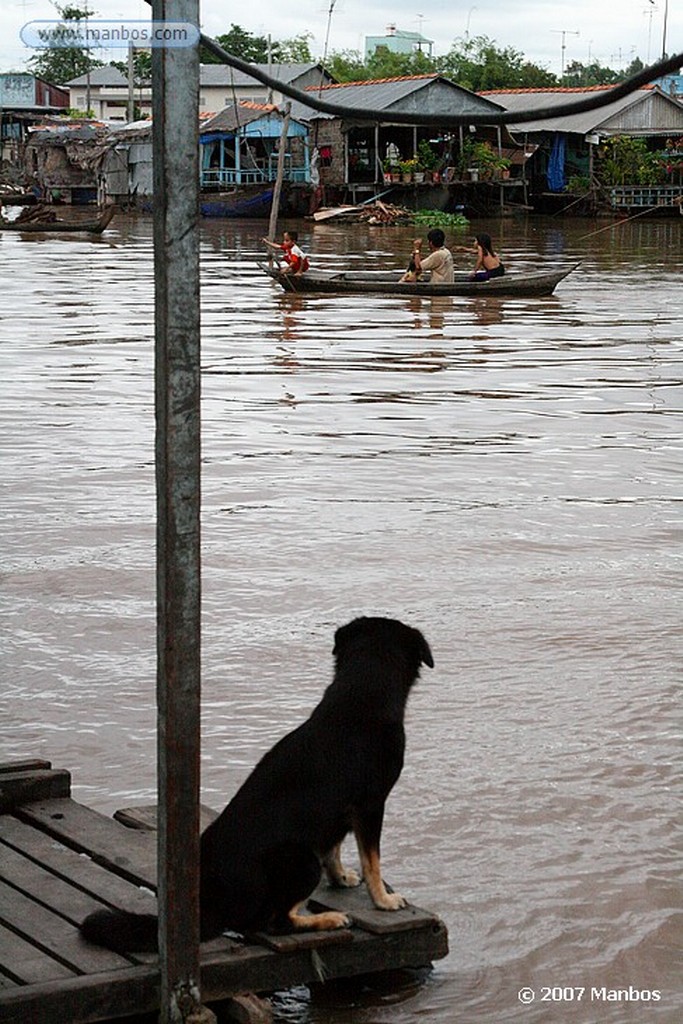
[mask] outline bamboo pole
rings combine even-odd
[[[279,145],[276,178],[273,194],[267,238],[274,243],[276,233],[280,199],[284,174],[285,160],[291,108],[289,101],[285,106],[285,115],[283,121]],[[269,258],[269,263],[273,261],[272,249]]]

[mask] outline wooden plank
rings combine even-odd
[[[157,865],[156,836],[152,833],[127,828],[119,823],[69,799],[37,801],[15,810],[16,817],[39,828],[73,849],[88,854],[98,863],[129,880],[152,889],[156,889],[156,871]]]
[[[30,985],[73,977],[75,972],[66,966],[4,926],[0,924],[0,966],[8,980],[7,989],[13,984]],[[0,1007],[2,998],[0,994]]]
[[[2,909],[2,923],[28,941],[33,943],[67,966],[79,972],[97,972],[114,969],[130,965],[130,961],[122,956],[86,942],[70,922],[4,883],[0,881],[0,898]]]
[[[113,818],[127,827],[149,831],[156,831],[158,827],[158,807],[155,803],[120,809],[114,812]],[[220,813],[205,805],[200,804],[200,831],[203,831]]]
[[[87,1021],[110,1020],[113,1012],[122,1017],[157,1010],[159,1005],[159,977],[158,968],[138,966],[104,975],[98,974],[18,988],[0,994],[0,1013],[3,1024],[27,1024],[32,1021],[41,1024],[79,1024]]]
[[[20,853],[4,845],[2,847],[1,874],[2,880],[30,898],[55,911],[77,926],[88,913],[102,908],[102,903],[54,875]]]
[[[265,992],[332,978],[351,977],[356,975],[406,967],[424,967],[445,956],[448,951],[446,928],[439,922],[432,928],[424,928],[408,932],[397,932],[381,936],[355,929],[350,930],[354,941],[328,947],[313,954],[310,949],[300,949],[287,953],[270,952],[259,946],[245,947],[241,957],[228,958],[212,955],[202,957],[202,992],[205,1000],[212,1001],[236,991]]]
[[[49,770],[52,766],[51,762],[40,759],[28,759],[19,761],[0,763],[0,774],[11,772],[18,772],[38,770]]]
[[[260,932],[249,937],[254,941],[279,953],[293,952],[305,949],[310,950],[353,942],[353,934],[350,928],[344,928],[326,931],[315,931],[276,935]]]
[[[0,816],[0,841],[3,845],[2,850],[9,848],[16,850],[42,865],[54,874],[87,893],[112,906],[140,913],[156,913],[156,899],[150,891],[139,888],[137,884],[122,878],[74,850],[63,845],[45,833],[12,816]]]
[[[31,770],[27,771],[4,772],[0,775],[0,813],[6,813],[19,805],[39,800],[64,797],[68,797],[70,793],[70,774],[63,770]]]
[[[429,912],[411,905],[396,911],[385,911],[375,908],[364,884],[354,888],[334,888],[326,884],[321,884],[315,891],[309,901],[309,907],[316,911],[331,909],[341,911],[350,915],[356,925],[367,931],[380,935],[431,927],[440,920]]]
[[[264,992],[320,981],[326,978],[349,977],[374,971],[424,966],[447,954],[447,934],[441,922],[433,927],[379,937],[353,928],[353,942],[330,947],[315,956],[307,949],[278,954],[261,946],[244,946],[236,956],[227,957],[221,952],[210,952],[201,957],[202,996],[206,1000],[220,1000],[243,991]],[[4,1024],[24,1024],[31,1020],[40,1020],[40,1024],[72,1024],[110,1018],[113,1006],[120,1016],[153,1011],[158,1008],[159,973],[157,968],[137,966],[103,975],[93,975],[45,985],[37,985],[0,994],[0,1012]]]

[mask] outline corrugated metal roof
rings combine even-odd
[[[533,121],[507,124],[508,129],[514,133],[561,132],[585,135],[590,134],[616,134],[620,132],[646,134],[659,134],[680,133],[683,129],[683,104],[663,93],[657,87],[647,86],[596,110],[570,115],[559,115]],[[561,88],[550,90],[531,89],[486,91],[482,95],[494,100],[510,111],[516,111],[558,107],[581,96],[605,90],[610,87],[597,87],[590,89],[573,89]]]
[[[200,87],[215,86],[244,85],[251,86],[257,81],[248,74],[221,64],[205,64],[200,66]],[[318,63],[292,63],[290,64],[254,64],[254,67],[265,73],[269,73],[277,80],[292,84],[298,79],[309,72],[316,69],[323,70]],[[329,74],[325,77],[330,80]]]
[[[433,114],[436,121],[447,114],[462,114],[475,116],[501,110],[500,104],[461,87],[442,76],[432,74],[353,82],[325,86],[321,89],[314,86],[305,89],[310,93],[323,96],[326,100],[359,110],[376,109],[386,111],[386,120],[390,123],[392,111],[412,113]],[[316,118],[330,119],[337,116],[316,111],[296,104],[296,117],[309,119]]]
[[[221,64],[200,64],[200,87],[237,85],[235,86],[253,86],[257,80],[245,73]],[[279,81],[291,83],[312,70],[323,70],[319,64],[312,63],[264,64],[254,64],[255,68],[270,74]],[[111,66],[93,68],[90,73],[90,86],[127,86],[127,77],[118,69]],[[66,83],[66,87],[87,86],[88,76],[84,74],[73,79]],[[331,76],[326,74],[327,81],[331,80]]]
[[[271,104],[262,104],[251,102],[243,101],[236,104],[229,105],[209,120],[202,122],[200,130],[201,134],[213,132],[232,132],[239,128],[258,120],[268,117],[274,117],[282,123],[283,116],[278,107]],[[291,121],[297,121],[293,117]]]

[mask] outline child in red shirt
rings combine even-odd
[[[291,273],[300,275],[309,268],[309,259],[298,245],[298,232],[294,230],[283,232],[283,242],[280,244],[271,242],[265,236],[262,240],[267,247],[277,250],[282,250],[284,255],[283,257],[286,264],[281,270],[285,273]]]

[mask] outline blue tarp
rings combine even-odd
[[[549,160],[547,172],[547,181],[548,187],[551,192],[560,192],[564,190],[565,186],[565,167],[566,145],[566,136],[557,133],[554,138],[552,149]]]

